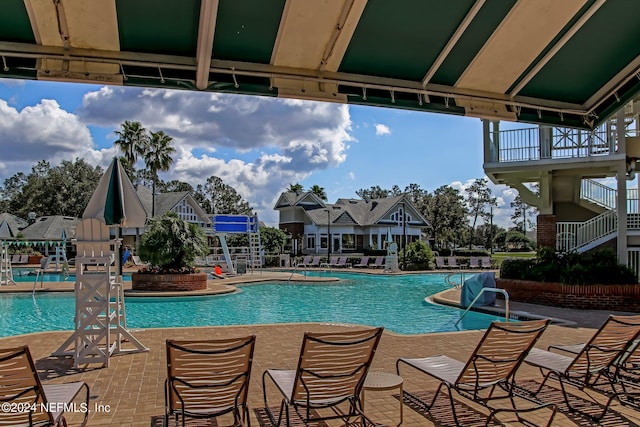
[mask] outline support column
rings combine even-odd
[[[537,244],[539,248],[543,247],[547,247],[556,248],[556,216],[552,214],[539,214],[537,217]]]
[[[627,265],[628,260],[627,241],[627,201],[626,178],[626,170],[623,168],[617,172],[617,222],[618,222],[617,249],[618,260],[620,264]]]

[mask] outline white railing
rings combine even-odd
[[[563,251],[569,251],[576,250],[612,233],[617,230],[617,216],[615,211],[608,211],[584,222],[558,222],[556,229],[556,249]]]
[[[605,156],[611,154],[615,154],[617,146],[617,135],[607,122],[591,131],[569,128],[553,128],[537,127],[500,131],[491,133],[491,148],[490,153],[492,162],[517,162],[547,159],[585,158],[597,156]],[[547,135],[548,140],[544,145],[540,142]]]
[[[609,209],[615,209],[617,205],[617,190],[611,188],[595,181],[588,179],[583,179],[581,182],[581,192],[580,194],[581,198]]]
[[[636,278],[640,281],[640,248],[636,247],[628,247],[628,257],[627,266],[633,270],[636,274]]]

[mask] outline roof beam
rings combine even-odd
[[[511,95],[517,95],[537,74],[556,54],[578,31],[607,0],[598,0],[581,16],[550,50],[545,54],[541,60],[537,62],[533,68],[521,79],[511,92]]]
[[[197,67],[196,74],[196,87],[201,90],[205,90],[209,84],[209,72],[211,65],[212,53],[219,0],[202,0],[201,5],[199,21],[198,39],[197,43],[196,58]]]
[[[593,110],[599,107],[606,99],[617,91],[619,87],[627,83],[630,79],[635,78],[640,79],[640,55],[639,55],[611,79],[598,91],[587,100],[584,105],[584,109]]]
[[[449,39],[447,43],[425,75],[422,80],[422,86],[425,87],[429,82],[452,50],[460,38],[466,30],[484,4],[486,0],[476,0],[476,1],[456,30]]]

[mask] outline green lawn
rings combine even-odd
[[[493,260],[495,260],[499,268],[503,260],[507,258],[535,258],[536,254],[535,252],[496,252],[491,256]]]

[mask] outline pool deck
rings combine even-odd
[[[49,384],[82,380],[87,382],[92,390],[90,408],[100,404],[103,411],[91,411],[88,426],[154,426],[164,413],[164,381],[166,377],[165,339],[196,339],[219,338],[255,334],[257,338],[249,395],[252,426],[260,426],[254,410],[262,407],[262,372],[269,368],[295,368],[304,332],[340,330],[360,326],[323,323],[289,324],[132,330],[133,335],[149,348],[148,352],[111,357],[109,367],[89,366],[76,371],[71,358],[56,358],[50,356],[70,334],[70,332],[48,332],[0,338],[0,348],[29,345],[42,380]],[[373,371],[395,372],[395,361],[401,357],[421,357],[444,354],[462,361],[466,361],[482,335],[482,331],[464,331],[451,333],[435,333],[419,335],[401,335],[389,332],[384,333],[372,367]],[[571,320],[561,325],[553,324],[544,333],[537,347],[546,348],[549,344],[582,342],[591,336],[594,330],[609,313],[588,311],[554,309],[549,307],[513,303],[511,309]],[[396,425],[398,421],[398,402],[392,395],[396,391],[370,391],[366,397],[366,409],[371,418],[387,425]],[[441,396],[442,409],[426,417],[404,405],[404,427],[428,427],[438,425],[452,425],[446,399]],[[265,272],[212,280],[209,285],[217,289],[251,281],[283,280],[283,272]],[[640,413],[614,403],[605,420],[607,425],[640,425]],[[404,389],[408,391],[434,391],[438,383],[408,370],[403,370]],[[553,426],[595,425],[585,419],[560,408]],[[487,410],[460,399],[462,406],[470,412],[466,424],[482,425]],[[518,373],[518,381],[540,380],[540,372],[523,364]],[[453,289],[437,295],[438,301],[456,304],[459,297],[458,290]],[[526,416],[535,424],[543,424],[551,412],[545,409]],[[32,290],[33,283],[0,287],[0,291]],[[70,282],[61,284],[45,284],[45,288],[71,291],[74,284]],[[71,425],[80,425],[81,414],[66,414]],[[269,396],[273,405],[278,402],[276,392],[269,388]],[[579,398],[586,396],[581,392],[571,389],[571,393]],[[600,403],[603,396],[591,393]],[[557,396],[553,388],[549,396]]]

